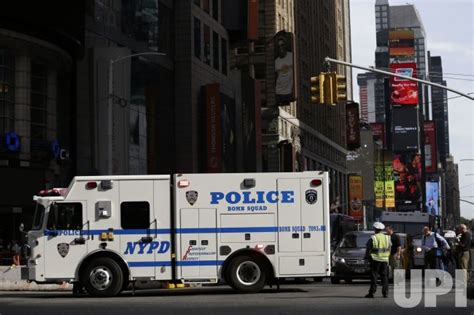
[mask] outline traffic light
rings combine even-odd
[[[324,95],[325,75],[322,73],[317,76],[311,77],[311,102],[315,104],[324,104]]]
[[[331,104],[334,105],[341,101],[345,101],[347,99],[346,90],[346,77],[341,75],[337,75],[336,71],[330,73],[331,78],[332,92]]]
[[[336,74],[332,72],[329,73],[324,73],[325,77],[324,96],[324,103],[328,105],[333,105],[333,101],[335,94],[334,86],[335,78],[333,74]]]

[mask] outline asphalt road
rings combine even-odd
[[[257,294],[236,294],[229,288],[225,286],[166,290],[149,290],[137,291],[134,296],[129,290],[114,298],[93,298],[86,296],[74,296],[69,292],[0,292],[0,315],[25,314],[134,314],[204,314],[208,315],[217,314],[242,314],[246,315],[257,314],[277,314],[281,315],[292,314],[405,314],[446,314],[450,315],[459,314],[474,315],[474,300],[468,300],[467,308],[455,308],[453,292],[439,297],[436,308],[426,308],[422,304],[415,308],[409,309],[402,308],[395,303],[392,291],[388,298],[383,298],[378,291],[374,299],[367,299],[363,298],[368,289],[368,282],[333,285],[326,281],[322,283],[290,284],[282,285],[279,292],[274,288],[267,288],[264,292]]]

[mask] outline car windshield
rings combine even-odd
[[[369,239],[370,239],[371,235],[372,234],[367,234],[363,233],[365,234],[346,234],[343,239],[340,245],[340,248],[365,248]]]

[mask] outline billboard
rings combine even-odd
[[[439,216],[440,215],[439,208],[439,187],[438,182],[426,182],[426,205],[427,213],[431,215]]]
[[[382,147],[385,148],[385,124],[383,123],[371,123],[370,125],[372,130],[374,141],[379,141],[382,143]]]
[[[418,109],[411,107],[394,107],[392,110],[392,122],[393,130],[392,135],[393,151],[397,153],[399,152],[414,151],[418,150]]]
[[[421,182],[422,170],[421,155],[417,153],[405,153],[401,154],[395,154],[393,160],[393,168],[395,183],[395,191],[396,207],[397,211],[414,211],[421,210],[420,206],[422,195]]]
[[[409,30],[405,30],[401,31],[389,31],[389,53],[391,60],[390,62],[393,63],[407,61],[413,61],[415,57],[414,36],[414,32]]]
[[[425,160],[425,171],[428,173],[437,173],[437,157],[436,150],[437,152],[436,137],[436,129],[434,121],[424,121],[424,138]]]
[[[389,151],[384,153],[377,157],[375,165],[375,180],[374,184],[375,194],[375,202],[376,208],[395,208],[395,190],[393,172],[392,161],[392,157]]]
[[[361,221],[363,218],[363,181],[362,176],[356,175],[349,175],[348,180],[349,209],[348,210],[349,215],[353,217],[356,220]]]
[[[346,105],[346,126],[347,150],[354,150],[360,147],[360,132],[359,109],[359,104],[354,102]]]
[[[221,101],[221,114],[222,146],[222,172],[237,172],[236,163],[236,129],[235,100],[232,98],[222,93],[221,93],[220,97]]]
[[[295,100],[295,82],[294,55],[293,34],[289,32],[281,31],[274,35],[274,53],[275,59],[274,63],[275,73],[275,95],[276,105],[286,105]]]
[[[220,87],[219,83],[205,85],[203,88],[204,90],[204,97],[206,108],[206,125],[207,135],[206,139],[207,155],[207,172],[221,172],[222,168],[222,143],[221,120],[221,108]]]
[[[247,29],[247,39],[252,40],[258,40],[258,6],[259,8],[258,0],[248,0]]]
[[[391,77],[391,86],[390,103],[393,105],[418,105],[418,86],[417,82],[411,81],[406,79],[395,77]],[[391,63],[390,66],[390,72],[404,76],[416,78],[416,63]]]

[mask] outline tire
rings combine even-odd
[[[323,277],[315,277],[314,280],[314,282],[320,283],[323,282]]]
[[[331,277],[331,283],[334,284],[339,284],[340,283],[340,279],[333,277]]]
[[[83,273],[81,282],[83,283],[86,290],[91,296],[102,297],[109,297],[118,295],[122,291],[124,284],[123,272],[117,262],[110,258],[102,257],[94,260],[88,264]]]
[[[228,276],[229,283],[233,289],[241,293],[253,293],[260,292],[264,288],[266,281],[266,270],[264,270],[262,262],[254,257],[250,256],[240,256],[233,258],[229,265]]]

